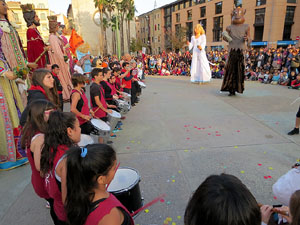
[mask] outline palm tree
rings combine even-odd
[[[95,6],[95,8],[98,8],[100,15],[100,53],[105,53],[103,52],[104,46],[104,41],[105,41],[103,37],[104,28],[103,25],[103,13],[105,12],[106,8],[109,3],[109,1],[107,0],[94,0]]]
[[[113,36],[112,34],[113,38],[112,36],[113,50],[113,54],[117,54],[116,45],[116,32],[117,26],[118,24],[118,29],[120,29],[120,28],[119,24],[121,23],[117,23],[118,16],[114,16],[116,15],[112,16],[111,20],[110,21],[110,27],[112,28]]]
[[[109,29],[110,24],[108,19],[107,18],[103,18],[103,25],[104,39],[105,43],[104,48],[104,53],[106,56],[108,52],[107,43],[107,36],[106,31],[108,27]]]
[[[127,22],[127,35],[128,49],[131,49],[129,48],[131,41],[131,37],[130,33],[131,29],[130,23],[134,18],[136,10],[137,11],[134,5],[134,2],[131,0],[129,0],[128,5],[126,18]]]

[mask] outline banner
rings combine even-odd
[[[72,31],[72,32],[69,42],[70,46],[70,50],[75,56],[76,52],[76,49],[85,42],[83,40],[76,32],[74,28]]]

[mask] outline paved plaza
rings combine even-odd
[[[287,89],[286,87],[263,84],[255,82],[246,82],[246,90],[244,94],[228,98],[227,93],[220,93],[221,80],[213,80],[211,84],[201,85],[191,84],[187,77],[146,77],[147,88],[143,90],[140,103],[128,113],[122,127],[123,131],[117,132],[117,138],[113,140],[121,166],[128,166],[138,170],[141,177],[140,187],[146,203],[162,194],[166,194],[164,200],[148,208],[147,212],[142,212],[135,218],[135,223],[141,225],[163,225],[167,218],[170,225],[178,224],[183,225],[184,210],[192,193],[207,176],[213,174],[227,173],[235,175],[245,183],[256,198],[258,202],[266,204],[278,204],[272,193],[272,185],[280,176],[287,172],[300,156],[300,136],[289,136],[285,134],[294,127],[295,116],[300,102],[290,105],[299,95],[300,91]],[[34,193],[30,182],[31,168],[27,165],[10,171],[0,172],[0,224],[37,225],[52,225],[49,210],[45,208],[45,201],[39,199]]]

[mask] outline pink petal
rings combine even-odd
[[[262,166],[262,164],[258,164],[258,166]]]

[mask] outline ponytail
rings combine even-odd
[[[74,129],[76,117],[73,113],[65,112],[55,111],[50,114],[48,122],[48,128],[45,133],[44,146],[42,150],[41,157],[41,171],[43,175],[53,168],[54,159],[57,151],[57,148],[61,145],[65,145],[69,147],[75,144],[69,137],[67,132],[67,128],[71,128]]]
[[[72,147],[67,153],[67,192],[66,203],[65,207],[69,223],[73,225],[83,225],[92,209],[91,206],[94,196],[94,191],[98,186],[97,180],[99,176],[106,176],[112,167],[114,162],[116,159],[116,154],[114,150],[109,146],[104,144],[92,144],[94,145],[89,145],[84,148]],[[81,154],[83,149],[85,150],[85,154]]]

